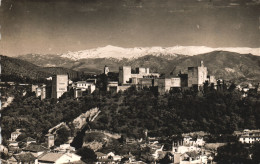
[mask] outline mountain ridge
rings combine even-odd
[[[125,48],[109,45],[108,45],[104,47],[99,47],[94,49],[90,49],[79,51],[70,52],[61,54],[60,56],[64,58],[68,58],[72,60],[88,59],[92,58],[113,58],[121,60],[125,58],[128,59],[133,59],[148,55],[155,55],[153,56],[166,55],[170,56],[183,55],[192,56],[215,51],[226,51],[239,53],[244,54],[248,54],[250,53],[257,56],[260,56],[260,48],[237,47],[226,47],[214,48],[203,46],[184,46],[162,47],[143,47]]]
[[[9,77],[14,76],[12,77],[26,78],[24,79],[29,78],[34,80],[39,79],[44,79],[51,76],[55,74],[69,74],[70,77],[73,78],[77,77],[78,74],[77,71],[72,70],[67,68],[57,67],[43,67],[33,64],[33,62],[28,61],[17,58],[8,57],[6,56],[0,55],[1,61],[1,67],[2,71],[1,73],[1,77]]]
[[[256,83],[260,82],[260,56],[256,56],[251,54],[241,54],[232,52],[224,51],[215,51],[207,53],[192,56],[182,55],[177,55],[173,56],[161,55],[156,56],[152,55],[146,55],[138,58],[130,59],[125,58],[121,60],[113,58],[91,58],[85,59],[73,60],[59,56],[51,56],[51,58],[47,55],[30,55],[19,57],[22,59],[33,63],[42,67],[50,65],[54,65],[57,67],[62,67],[75,70],[76,71],[88,73],[93,73],[97,74],[102,73],[105,65],[109,66],[110,72],[118,72],[118,66],[130,65],[133,69],[136,67],[149,67],[151,72],[156,72],[163,73],[167,76],[172,74],[173,75],[177,75],[181,71],[187,74],[187,68],[193,66],[198,66],[201,60],[203,60],[206,67],[208,67],[208,71],[210,75],[214,75],[218,78],[229,80],[239,83],[248,81]]]

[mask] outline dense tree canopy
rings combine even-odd
[[[236,163],[249,164],[259,164],[260,162],[260,157],[259,159],[260,151],[260,145],[259,143],[255,143],[253,146],[244,144],[237,142],[233,143],[230,143],[224,146],[218,148],[217,153],[217,155],[214,160],[219,163],[222,164],[222,163],[225,164],[231,163],[230,164]]]
[[[76,153],[77,154],[81,156],[81,160],[87,163],[94,163],[97,159],[97,157],[95,153],[92,149],[85,147],[78,149]]]
[[[158,136],[169,136],[173,134],[179,134],[184,132],[199,131],[201,130],[209,132],[213,134],[231,134],[235,130],[248,128],[249,129],[254,129],[259,128],[260,108],[260,101],[259,97],[249,97],[242,99],[241,97],[241,93],[235,90],[218,90],[209,89],[200,94],[193,90],[173,92],[163,95],[158,95],[152,90],[143,90],[137,91],[134,86],[127,90],[127,91],[114,94],[101,95],[100,101],[102,111],[97,119],[92,125],[93,128],[102,129],[108,129],[112,131],[127,134],[128,136],[139,137],[143,137],[143,133],[144,129],[148,129],[149,135]]]
[[[159,95],[152,89],[137,90],[134,86],[124,92],[114,93],[96,90],[93,94],[84,96],[78,99],[73,99],[70,92],[66,93],[59,99],[58,103],[53,99],[46,99],[42,101],[29,92],[23,97],[21,92],[17,91],[14,102],[2,111],[1,124],[3,137],[7,139],[16,128],[20,128],[24,129],[27,135],[42,141],[44,136],[50,128],[62,122],[68,123],[81,114],[95,107],[99,107],[101,112],[95,120],[89,124],[92,129],[101,129],[124,134],[129,137],[144,138],[144,130],[147,129],[149,136],[169,136],[186,132],[197,131],[206,131],[215,134],[231,134],[234,130],[243,129],[255,129],[260,128],[260,99],[258,95],[254,95],[241,99],[241,93],[236,90],[230,89],[215,90],[211,87],[204,88],[204,92],[199,93],[194,90],[174,90],[163,95]],[[75,144],[80,147],[81,143]]]

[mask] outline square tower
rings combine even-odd
[[[105,65],[104,70],[104,74],[107,75],[108,75],[109,71],[109,67]]]
[[[121,85],[129,83],[129,82],[131,78],[131,66],[122,66],[124,67],[119,67],[119,84]]]
[[[204,82],[208,80],[207,77],[207,67],[204,67],[203,61],[201,61],[201,66],[195,67],[188,67],[188,87],[192,87],[193,85],[202,86],[203,86]]]
[[[54,146],[54,144],[55,138],[53,134],[49,134],[45,135],[45,141],[48,147],[49,148],[53,146]]]
[[[56,98],[57,99],[62,96],[63,93],[67,92],[68,82],[68,75],[56,75],[52,77],[52,98]]]

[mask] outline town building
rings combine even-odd
[[[173,159],[173,163],[183,164],[196,164],[194,163],[206,164],[208,160],[208,158],[207,156],[199,145],[203,145],[204,144],[201,140],[197,140],[197,144],[194,143],[192,138],[188,136],[187,136],[182,140],[177,142],[173,142],[172,149]],[[199,144],[202,143],[203,143],[203,144]]]
[[[242,133],[239,138],[239,140],[241,143],[245,143],[252,144],[256,142],[260,142],[260,130],[254,130],[244,129]]]
[[[190,146],[190,145],[195,146],[202,146],[206,143],[205,142],[202,137],[193,137],[193,138],[189,136],[185,136],[183,139],[183,145]]]
[[[120,163],[120,162],[122,158],[122,156],[116,155],[112,152],[107,153],[107,154],[100,152],[96,152],[97,160],[96,164],[109,163]]]
[[[259,142],[260,140],[260,135],[258,135],[254,136],[256,135],[248,136],[242,135],[244,136],[240,136],[239,140],[241,143],[245,143],[252,144],[256,142]]]
[[[72,163],[81,161],[81,156],[79,156],[73,153],[54,153],[48,152],[50,153],[45,153],[45,154],[38,158],[38,164],[51,164],[49,163],[57,164]]]
[[[54,75],[52,78],[52,96],[50,97],[58,99],[59,98],[66,92],[67,92],[68,88],[68,84],[69,78],[68,80],[68,75]]]
[[[11,133],[11,136],[10,141],[16,141],[16,140],[20,134],[21,134],[20,129],[16,129],[16,131]]]
[[[75,152],[76,149],[73,147],[69,145],[71,144],[63,144],[61,145],[53,150],[56,150],[54,151],[61,152]]]
[[[45,136],[45,141],[48,147],[49,148],[53,146],[54,146],[55,136],[52,134],[48,134],[46,135]]]

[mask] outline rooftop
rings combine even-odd
[[[19,161],[22,162],[32,162],[33,160],[33,163],[36,158],[34,157],[35,156],[30,153],[20,153],[22,154],[15,155],[14,158]]]
[[[108,155],[101,152],[96,152],[95,155],[96,153],[97,157],[102,157]]]
[[[56,161],[64,155],[66,154],[56,153],[48,153],[44,154],[41,158],[40,156],[39,161],[43,161],[54,162]]]
[[[41,145],[33,144],[31,142],[31,144],[24,148],[22,149],[25,151],[36,152],[40,152],[48,150],[48,149]]]
[[[25,138],[23,141],[26,142],[34,142],[35,141],[36,143],[36,140],[30,137]]]

